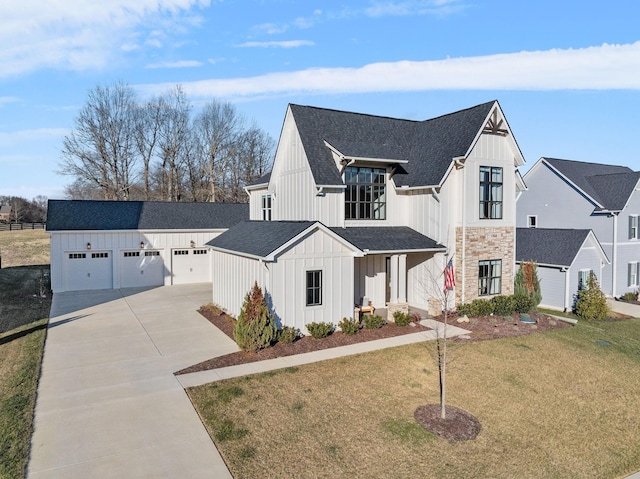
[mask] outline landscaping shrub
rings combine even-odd
[[[491,301],[493,304],[493,310],[494,314],[503,316],[507,316],[513,314],[515,308],[513,296],[508,296],[500,295],[492,298]]]
[[[407,312],[407,313],[401,311],[397,311],[393,313],[393,317],[395,322],[397,326],[406,326],[410,324],[412,320],[412,315]]]
[[[540,303],[542,298],[539,280],[537,274],[537,265],[533,262],[521,262],[514,278],[514,295],[526,295],[530,297],[532,305],[530,309],[536,308]]]
[[[474,309],[471,303],[464,303],[466,304],[461,304],[457,306],[456,310],[459,317],[465,316],[472,317],[476,316],[474,313]]]
[[[334,328],[333,324],[325,322],[314,322],[306,324],[306,327],[309,333],[313,338],[320,339],[326,337],[332,333]]]
[[[475,316],[488,316],[494,312],[494,306],[491,300],[481,299],[474,299],[471,304]]]
[[[381,327],[387,322],[384,318],[378,315],[364,315],[363,320],[364,326],[369,329],[376,329]]]
[[[296,328],[288,326],[284,326],[278,332],[277,338],[278,342],[285,344],[289,344],[295,341],[300,335],[300,331]]]
[[[627,301],[637,301],[638,299],[638,291],[634,292],[630,292],[624,293],[621,297],[622,300]]]
[[[600,288],[596,277],[594,273],[590,273],[587,282],[586,287],[579,291],[576,306],[576,314],[582,318],[592,320],[602,320],[606,318],[608,313],[608,309],[605,296]]]
[[[269,346],[276,338],[277,330],[273,316],[269,311],[263,294],[261,289],[256,282],[251,290],[246,296],[239,316],[233,331],[234,338],[240,348],[246,351],[257,351]]]
[[[517,293],[512,296],[514,306],[514,310],[519,313],[527,313],[532,310],[534,306],[533,304],[533,300],[528,294],[524,293]]]
[[[351,335],[356,334],[360,328],[360,323],[357,319],[349,318],[344,317],[338,325],[341,329],[344,334]]]

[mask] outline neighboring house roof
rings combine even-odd
[[[365,252],[373,253],[378,252],[423,251],[427,251],[440,250],[445,251],[446,247],[438,243],[432,239],[408,227],[402,226],[387,226],[383,227],[354,227],[342,228],[334,227],[330,229],[356,247]]]
[[[436,186],[440,184],[447,172],[453,159],[466,156],[478,134],[485,125],[487,118],[497,101],[493,101],[425,121],[416,121],[384,117],[305,106],[295,105],[290,106],[316,185],[343,185],[340,172],[336,166],[326,142],[346,157],[408,161],[398,169],[393,178],[397,186]]]
[[[408,227],[375,227],[327,228],[322,223],[315,221],[245,221],[234,226],[206,244],[215,249],[260,258],[270,258],[289,243],[299,236],[316,227],[322,229],[339,240],[349,244],[356,251],[367,253],[447,250],[444,246]]]
[[[168,202],[64,200],[50,200],[48,204],[47,231],[86,230],[158,230],[227,229],[236,224],[249,218],[249,204],[208,203]]]
[[[605,261],[609,262],[606,256],[595,236],[590,229],[563,229],[541,228],[516,228],[516,262],[532,261],[538,264],[565,267],[570,267],[585,242],[591,235]]]
[[[597,203],[597,210],[618,211],[623,209],[640,179],[640,172],[635,172],[624,166],[610,165],[552,158],[541,158],[549,165],[578,188],[584,194]]]

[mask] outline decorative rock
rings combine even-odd
[[[531,324],[529,325],[530,329],[534,330],[538,328],[536,324]]]
[[[557,321],[552,319],[551,319],[548,321],[549,325],[554,326],[558,325],[557,324]]]
[[[470,322],[469,318],[465,315],[463,316],[458,318],[457,321],[459,323],[468,323]]]
[[[459,336],[458,337],[458,338],[468,340],[472,338],[468,335],[461,335]]]

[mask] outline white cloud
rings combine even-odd
[[[280,34],[286,32],[289,28],[287,24],[264,23],[264,24],[255,25],[252,29],[253,32],[257,34],[264,34],[271,35]]]
[[[584,89],[602,90],[615,89],[640,89],[640,41],[632,44],[614,45],[605,44],[601,46],[577,49],[533,51],[431,61],[404,61],[370,64],[357,68],[315,68],[290,72],[280,72],[245,78],[217,79],[180,83],[191,97],[246,97],[279,94],[308,93],[358,93],[400,91],[452,90],[551,90]],[[140,85],[142,91],[153,93],[165,91],[170,85],[166,84]]]
[[[144,44],[149,31],[159,28],[163,31],[175,32],[184,23],[191,25],[199,23],[190,10],[209,5],[210,0],[113,0],[106,1],[82,0],[55,2],[44,2],[40,0],[0,1],[0,45],[4,45],[0,52],[0,78],[21,74],[41,68],[54,68],[78,70],[103,67],[108,64],[115,52],[132,51]],[[152,35],[149,41],[157,46],[161,42]]]
[[[255,41],[251,41],[236,45],[234,46],[243,48],[248,47],[271,48],[269,47],[286,48],[295,48],[303,46],[312,46],[316,44],[312,41],[302,40],[292,40],[288,41],[267,41],[261,42]]]
[[[19,101],[19,99],[15,97],[10,97],[6,96],[4,97],[0,97],[0,108],[1,108],[5,105],[10,103],[14,103]]]
[[[426,14],[437,15],[444,15],[454,13],[466,7],[457,0],[407,0],[405,1],[374,1],[371,7],[365,8],[364,13],[368,16],[374,17],[389,16],[424,15]]]
[[[20,130],[12,132],[0,132],[0,147],[6,147],[18,145],[32,145],[36,142],[54,140],[58,139],[62,140],[63,137],[69,133],[69,130],[62,128],[42,128],[38,129]]]
[[[199,61],[191,60],[182,60],[184,61],[167,62],[163,62],[151,64],[146,65],[145,68],[150,69],[175,68],[188,68],[199,67],[203,65],[203,63]]]

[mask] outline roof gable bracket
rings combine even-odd
[[[504,121],[501,117],[499,120],[497,109],[494,109],[492,114],[485,126],[483,130],[483,133],[502,136],[507,136],[509,131],[505,128],[503,128]]]

